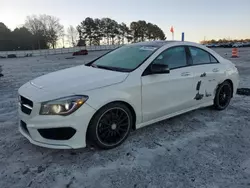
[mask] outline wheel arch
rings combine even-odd
[[[231,79],[227,79],[222,81],[217,85],[215,92],[216,92],[219,86],[224,83],[227,82],[231,85],[232,89],[232,94],[231,92],[233,98],[234,90],[234,85],[232,80]]]
[[[133,122],[132,129],[135,130],[136,128],[136,114],[134,108],[131,106],[133,105],[131,105],[127,102],[120,100],[116,100],[118,101],[114,101],[107,104],[103,106],[105,106],[112,103],[121,103],[127,106],[132,114]]]

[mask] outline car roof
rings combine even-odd
[[[159,49],[160,48],[164,46],[170,46],[168,47],[177,46],[183,46],[181,45],[197,47],[202,49],[208,52],[214,56],[220,61],[223,59],[220,55],[211,49],[206,47],[207,46],[203,45],[193,42],[186,41],[168,40],[167,41],[163,40],[159,40],[155,41],[149,41],[134,43],[128,45],[148,46],[155,47]]]
[[[148,41],[140,42],[131,44],[129,45],[138,46],[150,46],[159,47],[159,48],[167,44],[175,42],[179,42],[177,41],[167,41],[161,40],[157,40],[155,41]]]
[[[155,41],[147,41],[135,43],[130,44],[130,45],[137,46],[151,46],[155,47],[160,48],[163,46],[171,44],[172,45],[184,45],[199,46],[199,47],[203,45],[197,43],[185,41],[169,40],[157,40]]]

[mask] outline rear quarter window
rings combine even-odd
[[[210,55],[211,64],[212,63],[218,63],[218,61],[214,56]]]
[[[195,47],[189,47],[189,48],[191,55],[193,63],[193,65],[205,64],[214,63],[218,63],[218,61],[208,52],[202,49]]]

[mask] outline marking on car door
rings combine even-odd
[[[193,98],[196,100],[201,100],[204,96],[204,94],[200,94],[200,90],[202,82],[201,80],[199,81],[198,82],[196,86],[197,93],[195,97]],[[205,97],[209,97],[212,96],[210,92],[209,94],[205,88]],[[207,76],[205,72],[201,74],[200,77],[206,77]],[[209,82],[214,81],[216,80],[214,79],[210,80],[208,80]]]
[[[194,98],[196,100],[201,100],[204,96],[204,95],[199,93],[200,91],[199,92],[202,81],[200,80],[197,84],[196,88],[197,92],[198,92]]]

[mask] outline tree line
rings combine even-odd
[[[32,49],[32,37],[33,37],[31,33],[29,32],[27,28],[23,27],[19,28],[17,28],[13,31],[12,31],[5,26],[5,24],[0,22],[0,51],[8,51],[21,49],[19,50],[28,50]]]
[[[12,31],[3,23],[0,22],[0,51],[25,50],[32,50],[53,48],[57,47],[60,38],[64,47],[65,43],[65,37],[70,45],[71,46],[79,46],[109,44],[119,44],[130,43],[148,40],[165,40],[166,38],[162,29],[155,24],[141,20],[132,22],[128,25],[121,23],[109,18],[94,18],[86,17],[77,27],[69,26],[65,31],[58,18],[48,15],[33,15],[27,17],[23,26]]]
[[[156,24],[150,23],[145,22],[147,21],[142,20],[131,22],[130,26],[128,26],[124,23],[119,23],[113,19],[107,18],[103,18],[101,19],[97,18],[93,19],[93,18],[88,17],[77,26],[77,30],[79,34],[79,40],[78,45],[86,44],[91,45],[98,45],[102,42],[106,44],[124,44],[126,40],[128,43],[132,42],[136,42],[148,40],[165,40],[166,38],[164,33],[161,28],[159,28]]]
[[[12,31],[3,23],[0,22],[0,51],[23,50],[31,50],[42,49],[55,48],[58,40],[63,34],[64,32],[63,26],[60,23],[58,18],[52,16],[46,15],[41,15],[37,16],[27,16],[25,23],[21,28],[17,28]]]

